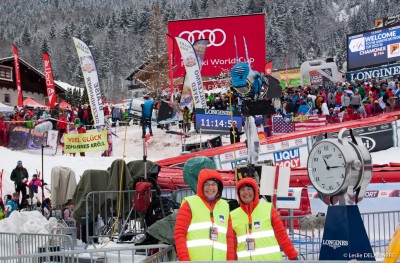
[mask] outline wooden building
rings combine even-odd
[[[23,99],[29,97],[43,104],[48,105],[48,99],[47,94],[45,77],[43,73],[23,60],[19,59],[20,74]],[[14,65],[14,57],[0,58],[0,102],[10,106],[16,106],[18,101],[17,96],[17,92],[16,77]],[[58,102],[65,97],[66,90],[57,84],[54,83]]]

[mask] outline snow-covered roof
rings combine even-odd
[[[75,89],[80,89],[81,93],[84,88],[70,85],[71,84],[60,81],[55,81],[56,84],[60,86],[67,91],[68,89],[77,90]]]

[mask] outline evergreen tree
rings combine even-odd
[[[199,9],[197,3],[197,1],[193,0],[191,0],[190,7],[189,5],[191,17],[196,18],[199,16]]]
[[[41,55],[44,51],[45,52],[50,55],[51,51],[50,52],[50,47],[46,38],[43,38],[42,43],[40,49],[40,53]]]
[[[26,46],[29,46],[32,42],[32,37],[29,31],[28,27],[24,27],[24,29],[23,33],[21,37],[21,43]]]
[[[50,29],[49,34],[49,39],[52,40],[56,38],[56,33],[55,24],[53,23]]]

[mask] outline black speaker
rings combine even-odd
[[[242,109],[241,111],[243,115],[248,116],[261,115],[265,115],[274,114],[275,110],[273,106],[271,105],[271,101],[267,100],[263,100],[253,101],[248,100],[243,102],[245,103],[242,105]]]
[[[334,58],[330,57],[328,58],[326,58],[326,62],[329,63],[334,62]]]

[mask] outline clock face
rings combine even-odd
[[[307,164],[309,177],[311,182],[316,189],[318,191],[326,195],[332,195],[336,193],[341,190],[341,188],[345,181],[346,177],[346,162],[345,157],[343,153],[339,147],[335,144],[331,142],[327,141],[321,141],[315,145],[309,155]]]

